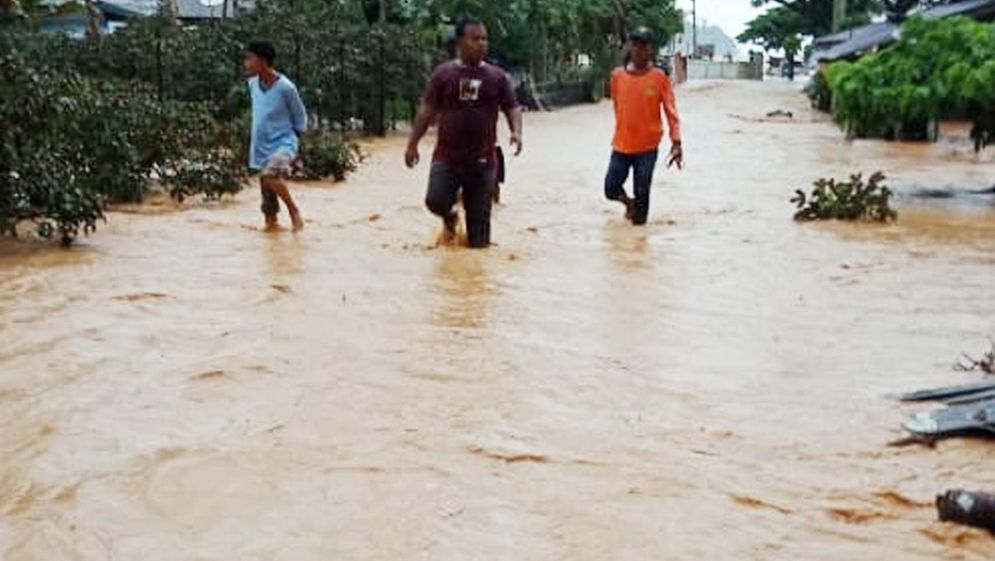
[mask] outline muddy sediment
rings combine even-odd
[[[818,177],[884,170],[897,186],[991,185],[995,161],[952,146],[847,142],[790,87],[777,84],[715,83],[680,90],[688,165],[682,174],[659,168],[649,228],[633,229],[600,197],[612,122],[607,104],[527,116],[527,154],[511,162],[494,226],[495,247],[485,252],[433,247],[438,225],[421,207],[427,168],[404,170],[400,137],[371,143],[369,161],[347,183],[297,188],[308,223],[303,234],[264,234],[253,189],[224,205],[156,215],[115,213],[106,227],[71,251],[4,242],[0,248],[0,557],[5,561],[141,559],[150,561],[488,559],[526,560],[769,559],[988,559],[995,542],[983,532],[936,523],[931,498],[946,488],[995,489],[991,442],[953,440],[933,448],[888,448],[907,409],[885,398],[890,392],[969,381],[951,368],[961,351],[982,348],[995,332],[995,207],[900,199],[897,225],[795,225],[788,198]],[[765,122],[774,109],[790,109],[796,122]]]

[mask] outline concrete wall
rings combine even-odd
[[[688,78],[692,80],[711,79],[763,80],[763,70],[762,63],[752,62],[728,62],[692,60],[688,62]]]

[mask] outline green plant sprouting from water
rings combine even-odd
[[[879,171],[867,178],[866,183],[862,174],[852,175],[848,180],[840,181],[833,178],[822,178],[816,181],[810,195],[798,189],[791,201],[798,208],[793,218],[798,221],[831,220],[862,220],[885,223],[897,219],[897,212],[889,206],[893,192],[881,183],[885,180],[885,175]]]

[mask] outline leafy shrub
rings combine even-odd
[[[834,119],[852,136],[897,137],[912,129],[924,130],[928,122],[947,117],[968,118],[974,122],[973,135],[978,151],[995,138],[995,23],[985,24],[962,18],[928,21],[916,18],[904,23],[900,40],[894,45],[877,53],[865,56],[855,63],[839,62],[830,67],[828,79],[832,91]]]
[[[217,199],[226,194],[234,194],[242,190],[245,174],[238,172],[243,168],[234,162],[231,155],[215,151],[202,154],[189,159],[183,159],[172,164],[173,168],[166,176],[164,183],[170,187],[170,196],[181,202],[186,198],[200,193],[208,200]]]
[[[101,198],[91,190],[80,184],[67,155],[54,152],[35,152],[20,160],[17,171],[5,169],[6,165],[0,163],[0,235],[17,236],[17,225],[24,221],[34,222],[38,235],[44,238],[51,238],[57,233],[63,245],[69,245],[81,231],[88,234],[95,229],[97,221],[103,218]]]
[[[221,149],[225,132],[215,121],[207,104],[173,101],[160,102],[146,83],[86,78],[71,70],[29,66],[15,56],[0,56],[0,150],[0,173],[3,183],[0,204],[0,233],[15,235],[17,223],[27,220],[37,222],[39,234],[48,237],[58,230],[67,242],[81,231],[90,232],[101,215],[103,201],[140,201],[150,187],[153,170],[166,177],[172,194],[180,199],[198,192],[213,197],[239,190],[245,175],[243,162],[234,160],[237,151]]]
[[[832,108],[832,93],[824,70],[820,69],[812,77],[810,81],[805,87],[804,91],[810,100],[813,108],[823,112],[830,112]]]
[[[852,175],[849,181],[838,181],[832,178],[823,178],[816,181],[810,196],[799,189],[791,200],[798,208],[793,218],[798,221],[829,220],[833,219],[844,220],[865,220],[877,222],[887,222],[897,219],[897,212],[890,208],[891,190],[881,184],[885,178],[884,173],[876,172],[865,183],[861,174]]]
[[[346,175],[356,169],[361,159],[361,153],[358,145],[347,141],[339,134],[322,131],[313,131],[305,134],[302,139],[300,152],[303,168],[299,171],[302,177],[315,180],[331,177],[338,181],[345,179]]]
[[[82,230],[88,234],[102,216],[101,206],[102,198],[90,180],[101,179],[80,140],[81,127],[78,119],[85,106],[78,95],[86,89],[86,84],[78,75],[31,68],[15,57],[0,55],[0,141],[0,234],[17,235],[17,225],[23,221],[35,222],[39,236],[50,238],[57,232],[61,235],[63,243],[67,243]]]

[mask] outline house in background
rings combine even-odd
[[[839,60],[852,60],[897,41],[901,23],[884,21],[855,28],[838,33],[817,38],[813,41],[813,52],[810,59],[813,64],[829,63]],[[995,0],[960,0],[930,7],[913,14],[928,19],[941,19],[958,16],[970,17],[979,21],[995,21]]]
[[[680,53],[709,59],[738,61],[742,58],[736,41],[727,35],[721,27],[702,22],[697,29],[697,42],[698,52],[694,52],[692,27],[692,23],[689,19],[685,24],[685,32],[675,35],[670,44],[670,53]]]
[[[181,23],[191,25],[237,17],[255,10],[256,0],[177,0],[178,16]],[[41,18],[41,31],[49,33],[62,33],[75,37],[84,37],[88,27],[88,19],[84,3],[80,0],[46,0],[41,3],[43,9],[49,12]],[[96,0],[94,4],[103,16],[101,31],[108,34],[125,25],[131,20],[155,16],[159,11],[159,0]]]

